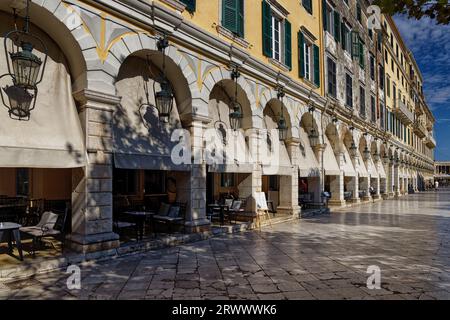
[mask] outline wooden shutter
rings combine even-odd
[[[263,0],[262,3],[262,18],[263,50],[263,54],[268,57],[272,57],[272,41],[271,22],[272,24],[271,17],[271,11],[270,6],[267,2]]]
[[[196,6],[196,0],[184,0],[180,1],[183,2],[186,6],[186,10],[192,13],[195,12]]]
[[[312,46],[314,47],[314,82],[319,88],[320,86],[320,51],[318,46],[316,45]]]
[[[307,12],[311,14],[313,13],[312,6],[312,0],[303,0],[302,2],[304,7]]]
[[[291,71],[292,68],[292,42],[291,37],[292,39],[291,32],[291,24],[286,18],[284,23],[285,27],[285,61],[286,67],[287,65]]]
[[[239,37],[244,37],[244,0],[237,0],[237,35],[241,36]]]
[[[237,0],[222,0],[222,25],[226,28],[232,32],[237,34],[238,30],[237,19]]]
[[[300,78],[304,78],[305,76],[305,68],[304,63],[305,59],[304,52],[304,36],[302,32],[300,30],[298,33],[298,44],[299,62],[298,60],[299,66],[299,76]]]
[[[340,40],[340,14],[336,11],[334,11],[334,37],[337,42],[341,41]]]
[[[342,21],[341,24],[341,41],[342,49],[346,50],[346,26],[344,21]]]
[[[322,6],[323,22],[323,28],[324,30],[328,30],[328,24],[327,9],[327,5],[326,0],[322,0]]]

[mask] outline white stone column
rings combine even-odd
[[[393,167],[393,178],[394,176],[393,182],[394,186],[395,186],[393,191],[395,196],[398,197],[400,194],[400,185],[399,168],[399,164],[396,162],[394,162]]]
[[[116,107],[120,102],[121,98],[92,91],[84,90],[73,95],[79,104],[79,116],[85,137],[85,142],[88,158],[88,163],[86,167],[72,170],[72,183],[73,187],[72,198],[72,232],[68,237],[70,247],[75,251],[84,253],[112,249],[119,246],[119,236],[113,232],[112,170],[113,166],[112,160],[113,156],[112,125],[113,113]]]
[[[359,157],[355,156],[352,160],[356,174],[356,176],[351,178],[351,181],[348,187],[348,191],[352,191],[352,202],[355,203],[360,203],[359,192],[359,174],[358,176],[359,167],[358,163],[359,161]]]
[[[335,176],[330,176],[330,189],[332,197],[331,198],[329,202],[330,207],[331,206],[344,206],[346,203],[344,199],[344,174],[342,170],[341,170],[339,175]],[[343,159],[344,155],[342,152],[338,152],[335,156],[340,168],[342,168],[343,164]]]
[[[292,172],[290,176],[280,176],[280,203],[277,209],[280,213],[286,213],[298,216],[300,209],[298,202],[298,181],[299,171],[297,163],[298,163],[299,150],[299,146],[300,140],[292,138],[285,142],[286,147],[292,163],[293,164]]]
[[[186,231],[191,233],[209,230],[210,226],[210,222],[206,217],[206,190],[207,168],[206,164],[204,161],[204,142],[203,136],[206,125],[210,118],[193,117],[190,123],[184,126],[189,129],[191,135],[192,165],[188,184],[184,186],[184,191],[189,195],[185,223]]]

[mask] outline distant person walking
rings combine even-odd
[[[439,186],[439,182],[437,181],[435,181],[435,191],[438,191]]]

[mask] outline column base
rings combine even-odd
[[[362,200],[363,202],[367,202],[372,200],[372,197],[370,196],[364,196]]]
[[[93,252],[109,250],[118,248],[120,246],[119,235],[113,232],[104,233],[91,235],[86,235],[72,234],[67,236],[68,247],[73,250],[84,254]]]
[[[211,222],[207,219],[206,218],[202,219],[199,219],[191,221],[186,221],[185,224],[185,231],[188,233],[198,233],[210,231],[211,226]]]
[[[328,203],[329,206],[334,207],[342,207],[346,206],[346,201],[342,199],[343,200],[335,199],[330,199]]]
[[[276,209],[277,211],[277,215],[280,214],[287,215],[291,215],[298,218],[299,216],[300,208],[299,206],[295,207],[296,206],[288,207],[282,207],[278,206]]]
[[[353,204],[357,204],[361,203],[361,199],[359,198],[352,198],[354,199],[351,199],[350,198],[349,203]]]

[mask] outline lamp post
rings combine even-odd
[[[235,131],[240,129],[241,127],[241,121],[243,117],[242,107],[240,103],[238,101],[238,78],[240,77],[240,73],[236,67],[232,71],[231,75],[232,79],[235,83],[235,93],[233,99],[232,104],[230,107],[231,111],[229,115],[229,119],[231,128]]]
[[[309,109],[309,111],[311,115],[311,129],[309,134],[308,135],[308,139],[309,137],[311,147],[313,148],[317,147],[320,143],[319,135],[314,127],[313,120],[313,114],[315,110],[315,107],[313,106],[312,105]]]
[[[10,117],[16,120],[29,120],[31,112],[35,107],[38,90],[37,86],[42,82],[47,60],[47,48],[44,42],[38,37],[30,33],[30,18],[29,14],[30,0],[26,0],[26,14],[24,18],[24,26],[23,30],[15,29],[7,33],[4,39],[4,47],[6,58],[7,73],[1,76],[0,79],[9,76],[13,84],[12,86],[6,86],[0,89],[0,93],[2,102],[7,109]],[[33,53],[34,47],[34,43],[38,43],[43,50],[44,58],[43,60]],[[14,8],[14,19],[17,20],[16,8]],[[9,50],[7,43],[11,44]],[[6,95],[7,99],[3,96]]]
[[[161,122],[169,122],[171,113],[173,108],[173,104],[174,96],[172,87],[169,81],[166,76],[166,57],[165,50],[169,45],[166,35],[165,34],[158,40],[157,45],[158,50],[162,53],[163,60],[162,67],[162,74],[153,83],[155,106],[158,112],[159,118]],[[156,83],[159,83],[160,87],[160,91],[156,89]]]
[[[281,111],[279,119],[277,128],[279,133],[279,140],[283,142],[286,138],[288,129],[286,121],[284,117],[284,109],[283,99],[285,95],[283,88],[280,87],[278,90],[277,97],[280,103],[281,107]]]

